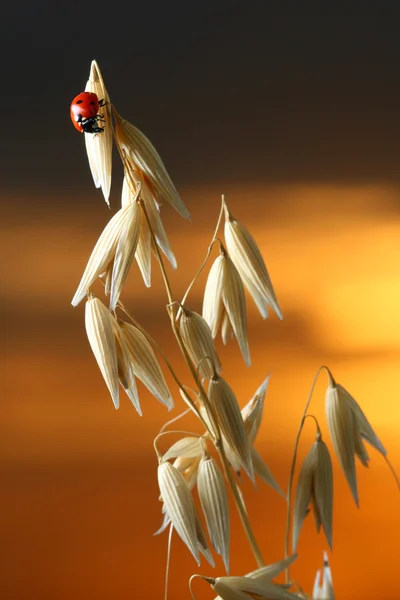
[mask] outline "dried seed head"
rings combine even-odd
[[[173,466],[181,473],[191,491],[197,483],[198,469],[200,461],[200,457],[184,457],[180,456],[174,461]]]
[[[247,326],[246,305],[243,285],[239,274],[235,266],[224,250],[221,255],[214,261],[207,280],[203,304],[203,316],[209,325],[214,339],[221,327],[223,343],[227,342],[233,332],[238,341],[239,346],[245,361],[248,367],[251,363],[248,343]]]
[[[320,585],[321,572],[322,571],[318,570],[316,576],[313,591],[313,600],[335,600],[335,597],[333,588],[331,571],[328,560],[328,556],[326,552],[324,552],[323,582]]]
[[[307,455],[304,461],[300,473],[296,493],[294,512],[293,535],[292,547],[294,553],[296,550],[299,536],[302,525],[309,511],[309,506],[312,502],[317,529],[322,525],[328,542],[330,547],[332,547],[332,521],[333,499],[333,486],[332,465],[330,455],[327,447],[318,434],[317,439],[312,446]]]
[[[196,523],[193,500],[189,489],[183,477],[176,468],[167,462],[161,462],[158,467],[158,480],[161,496],[168,516],[178,534],[194,556],[198,564],[200,564],[199,551],[196,527]]]
[[[154,147],[145,135],[135,127],[124,119],[114,110],[116,140],[120,149],[131,163],[133,170],[142,172],[147,178],[152,189],[153,195],[161,202],[164,200],[171,204],[175,210],[185,218],[190,218],[188,210],[182,201],[171,180],[159,155]]]
[[[111,183],[112,161],[112,143],[113,139],[111,117],[110,99],[104,84],[103,79],[98,64],[93,60],[91,64],[89,79],[86,85],[85,90],[96,94],[99,100],[104,100],[105,106],[101,107],[101,113],[104,119],[103,125],[105,130],[98,135],[84,133],[87,154],[94,182],[96,188],[101,188],[105,199],[108,205]]]
[[[270,376],[269,374],[250,400],[241,411],[247,435],[250,445],[253,445],[261,424],[263,415],[264,405],[265,398]]]
[[[354,499],[358,507],[358,499],[356,473],[354,455],[355,451],[354,434],[355,424],[352,410],[346,399],[336,385],[329,385],[326,392],[326,411],[329,430],[333,445],[338,458],[351,490]]]
[[[114,317],[110,312],[98,298],[92,297],[87,300],[85,312],[85,325],[88,338],[90,345],[104,379],[111,394],[115,408],[118,409],[119,405],[118,370],[118,363],[116,343],[114,333]]]
[[[297,556],[295,553],[294,555],[272,564],[260,568],[247,574],[245,576],[255,580],[260,584],[267,583],[272,583],[272,579],[273,580],[289,566],[293,563]]]
[[[77,306],[83,299],[86,295],[88,290],[99,276],[106,271],[109,265],[114,259],[115,253],[120,235],[131,213],[131,205],[119,210],[110,220],[100,236],[92,252],[81,280],[72,302],[72,306]]]
[[[141,198],[144,204],[157,244],[175,270],[177,267],[176,259],[173,253],[160,216],[160,207],[152,194],[152,189],[148,179],[142,174],[134,171],[130,173],[136,188],[138,184],[141,186]],[[126,176],[124,177],[121,202],[123,207],[134,195],[128,184]],[[149,228],[146,220],[147,229]]]
[[[192,360],[198,369],[201,376],[207,379],[211,378],[216,374],[220,374],[221,365],[215,350],[214,343],[208,323],[200,315],[185,308],[182,313],[179,324],[181,336],[187,350]]]
[[[273,286],[263,259],[259,249],[253,238],[247,229],[231,215],[225,204],[225,213],[226,217],[225,226],[225,238],[228,250],[232,260],[236,267],[245,285],[252,296],[261,314],[264,318],[268,315],[267,310],[267,303],[271,306],[279,318],[283,318]]]
[[[152,242],[151,233],[145,216],[142,210],[140,213],[140,231],[137,249],[135,257],[146,287],[151,287],[151,258]]]
[[[116,345],[118,366],[118,371],[119,381],[140,416],[142,416],[136,384],[133,369],[131,364],[129,358],[125,342],[121,332],[120,327],[116,319],[113,319],[113,326]]]
[[[126,344],[128,355],[131,361],[134,374],[149,390],[159,401],[167,406],[170,411],[173,406],[173,400],[167,386],[160,367],[153,350],[143,333],[137,328],[123,321],[120,325],[123,337]]]
[[[208,394],[210,402],[214,409],[222,433],[231,451],[237,458],[248,475],[254,482],[254,474],[250,447],[247,438],[241,413],[235,396],[232,390],[226,381],[219,376],[215,376],[210,380]]]
[[[251,452],[253,464],[255,474],[256,474],[269,485],[279,494],[286,500],[286,496],[273,476],[270,471],[268,467],[263,460],[258,452],[252,447]]]
[[[215,592],[224,600],[248,600],[256,598],[260,598],[268,600],[298,600],[298,596],[286,590],[282,587],[268,582],[260,582],[255,579],[248,577],[218,577],[211,584]]]
[[[198,542],[199,550],[205,557],[206,559],[212,567],[215,567],[215,562],[209,547],[203,525],[197,508],[194,503],[194,510],[196,526],[196,533]]]
[[[226,571],[229,572],[229,550],[230,530],[228,500],[227,495],[224,478],[215,460],[209,456],[201,459],[199,466],[197,486],[202,509],[205,516],[208,530],[212,544],[215,550],[223,559]]]
[[[354,416],[355,428],[359,436],[365,440],[379,452],[384,456],[386,456],[387,452],[374,431],[355,399],[339,384],[337,384],[338,392],[345,397],[352,411]],[[365,455],[367,455],[364,448]]]
[[[197,437],[186,437],[181,439],[172,445],[167,452],[162,456],[165,461],[172,459],[180,457],[192,458],[201,456],[203,451],[203,447],[201,442],[201,438]]]
[[[356,454],[364,466],[368,466],[369,457],[363,443],[364,439],[385,457],[387,453],[355,399],[339,384],[331,383],[328,388],[326,394],[326,408],[329,430],[335,450],[350,487],[354,499],[358,507],[358,499],[355,463],[354,455]]]
[[[122,290],[123,285],[129,272],[137,247],[139,238],[140,226],[140,207],[134,199],[128,206],[128,212],[119,236],[114,258],[112,275],[111,279],[110,300],[110,310],[115,310]]]

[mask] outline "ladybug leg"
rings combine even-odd
[[[100,101],[99,99],[99,106],[102,107],[108,104],[109,104],[109,102],[104,100],[105,99],[101,99]]]

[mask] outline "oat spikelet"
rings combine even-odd
[[[131,161],[136,168],[135,170],[140,170],[148,179],[152,187],[157,198],[161,201],[165,200],[180,214],[185,218],[190,218],[189,213],[173,184],[157,151],[145,135],[135,127],[116,113],[116,111],[114,112],[115,122],[115,129],[117,142],[120,148]]]
[[[199,466],[197,486],[202,509],[205,516],[208,530],[212,544],[216,552],[222,556],[227,574],[229,571],[229,552],[230,530],[228,499],[224,478],[215,460],[210,457],[205,457],[201,459]]]
[[[143,333],[137,328],[125,322],[121,322],[120,326],[124,340],[126,344],[128,355],[131,361],[134,374],[144,384],[157,400],[164,404],[171,410],[174,404],[160,367],[153,350]]]
[[[209,547],[206,536],[204,528],[201,520],[199,512],[195,504],[194,505],[194,510],[196,526],[196,532],[198,543],[200,553],[201,552],[212,567],[215,567],[215,562],[212,554]]]
[[[191,358],[198,369],[201,376],[207,379],[212,378],[214,374],[220,374],[221,365],[215,349],[211,331],[207,322],[200,315],[185,308],[183,310],[179,324],[181,336],[187,350]]]
[[[119,236],[113,263],[113,269],[111,278],[110,301],[110,310],[115,310],[125,281],[130,269],[136,250],[139,238],[140,214],[140,208],[136,201],[132,201],[128,206],[128,212]]]
[[[356,473],[354,454],[355,453],[354,432],[355,428],[353,412],[345,397],[340,393],[337,385],[329,385],[326,392],[326,411],[329,430],[333,445],[357,506],[358,506],[358,499]]]
[[[131,175],[135,185],[141,184],[141,199],[143,200],[146,210],[157,244],[175,270],[177,267],[177,262],[172,250],[160,216],[160,207],[157,202],[157,200],[153,197],[149,181],[144,175],[132,170]],[[124,176],[121,202],[122,206],[133,199],[134,195],[130,189],[126,178]],[[148,226],[146,221],[147,230],[149,231]]]
[[[98,298],[92,297],[87,300],[85,312],[85,325],[88,338],[90,345],[104,379],[111,394],[115,408],[119,409],[118,367],[118,363],[116,343],[114,333],[114,318],[110,312]]]
[[[277,562],[257,569],[245,575],[255,580],[260,584],[267,583],[272,583],[272,579],[273,580],[289,566],[293,563],[297,556],[295,553],[294,555]]]
[[[136,253],[135,257],[146,287],[151,287],[151,256],[152,244],[151,233],[144,214],[141,210],[140,219],[140,234]]]
[[[386,458],[387,452],[356,401],[340,384],[332,383],[328,388],[326,394],[326,408],[329,430],[335,450],[350,487],[354,499],[358,507],[358,499],[355,463],[354,455],[357,455],[363,465],[368,467],[369,457],[363,442],[364,439]]]
[[[72,301],[72,306],[77,306],[83,299],[86,295],[87,291],[98,277],[105,272],[108,266],[113,260],[119,237],[122,230],[130,213],[131,207],[127,206],[119,210],[110,220],[100,236],[92,252],[77,290]]]
[[[388,454],[383,445],[375,433],[369,422],[356,401],[340,384],[337,384],[338,392],[340,394],[345,398],[351,409],[354,417],[355,429],[359,437],[365,440],[381,454],[385,457]],[[368,461],[368,456],[364,447],[364,451],[367,457],[367,463]]]
[[[207,280],[203,305],[203,316],[209,325],[214,339],[221,327],[223,342],[227,343],[233,332],[237,340],[244,359],[248,367],[251,363],[248,342],[246,306],[244,290],[240,276],[235,266],[222,248],[222,254],[214,261]]]
[[[163,459],[166,460],[174,459],[178,457],[184,457],[191,458],[200,457],[202,453],[202,448],[201,438],[197,437],[184,437],[172,445],[167,452],[163,455]]]
[[[134,373],[129,358],[124,338],[123,337],[117,320],[113,317],[113,327],[116,346],[118,366],[118,373],[119,381],[125,392],[140,416],[142,416]]]
[[[242,408],[242,417],[244,422],[247,435],[250,445],[253,445],[254,442],[259,430],[262,421],[265,398],[268,386],[270,375],[269,374],[247,404]]]
[[[208,394],[210,402],[214,409],[222,433],[231,451],[237,458],[249,477],[254,481],[254,474],[250,447],[248,443],[247,437],[241,413],[235,396],[232,390],[226,381],[219,376],[215,376],[210,380]]]
[[[255,579],[248,577],[235,577],[230,576],[226,577],[218,577],[215,579],[207,578],[212,587],[222,600],[251,600],[258,598],[269,600],[298,600],[298,596],[286,590],[282,587],[268,582],[260,582]]]
[[[111,119],[110,99],[104,84],[103,79],[98,65],[94,59],[91,64],[89,79],[86,85],[85,90],[96,94],[99,100],[103,100],[108,103],[100,109],[104,119],[104,131],[98,135],[84,133],[87,154],[91,171],[96,188],[101,188],[105,199],[108,205],[111,184],[112,162],[112,145],[113,139]]]
[[[307,454],[304,460],[300,473],[297,486],[294,510],[293,536],[292,545],[293,552],[296,551],[300,531],[304,521],[309,511],[309,504],[313,506],[317,529],[317,531],[322,524],[329,546],[332,547],[332,521],[333,499],[333,484],[332,465],[330,455],[326,445],[318,435],[316,440]]]
[[[257,475],[271,487],[280,495],[286,500],[286,496],[273,476],[270,471],[268,467],[263,460],[260,455],[255,448],[251,448],[251,452],[253,465],[255,474]]]
[[[268,317],[267,305],[271,306],[279,318],[283,318],[274,289],[262,256],[258,246],[249,232],[243,225],[232,216],[225,204],[225,239],[230,256],[238,271],[244,283],[255,302],[263,318]]]
[[[184,457],[180,456],[174,461],[173,465],[183,476],[190,490],[194,488],[197,482],[198,473],[198,469],[200,461],[200,457]]]
[[[194,556],[198,564],[200,564],[194,505],[190,491],[183,477],[176,468],[167,462],[161,462],[158,467],[158,480],[160,491],[167,515],[178,534]]]
[[[335,598],[332,581],[332,576],[331,571],[328,560],[328,556],[326,552],[324,553],[323,580],[322,584],[320,583],[321,577],[321,572],[322,571],[318,570],[316,576],[313,591],[313,600],[335,600]]]

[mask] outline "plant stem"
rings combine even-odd
[[[318,377],[322,370],[326,370],[331,381],[334,381],[329,368],[323,365],[317,371],[314,378],[307,401],[305,406],[296,438],[289,479],[287,497],[287,516],[286,523],[285,546],[285,558],[288,558],[289,554],[289,540],[291,520],[291,503],[292,489],[297,457],[298,448],[302,430],[306,419],[307,413]],[[290,577],[290,567],[288,566],[285,570],[286,583],[289,583]]]
[[[221,459],[225,474],[230,486],[239,515],[253,554],[259,568],[265,566],[264,560],[251,527],[243,502],[238,491],[236,483],[233,476],[232,471],[225,453],[222,442],[216,447]]]
[[[215,230],[211,241],[208,247],[206,255],[199,269],[191,282],[188,287],[182,299],[181,304],[183,306],[191,290],[196,282],[198,278],[205,266],[211,253],[213,245],[217,238],[217,235],[223,215],[225,203],[224,195],[222,195],[221,202],[221,207]]]

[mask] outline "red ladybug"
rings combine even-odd
[[[104,117],[98,114],[99,108],[105,105],[103,100],[99,101],[97,96],[95,93],[87,92],[83,92],[76,96],[73,100],[70,107],[70,113],[71,119],[76,129],[80,132],[95,134],[100,133],[104,131],[104,127],[99,126],[98,121],[104,121]]]

